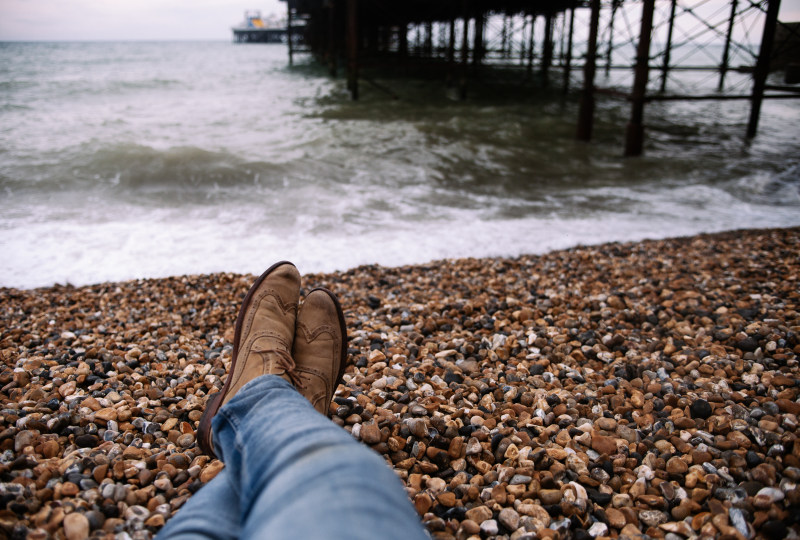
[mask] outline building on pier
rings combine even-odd
[[[286,23],[274,17],[268,18],[262,17],[260,11],[246,11],[243,22],[232,28],[234,41],[240,43],[280,43],[286,40]]]

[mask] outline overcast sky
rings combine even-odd
[[[265,17],[271,14],[285,16],[287,3],[275,0],[125,0],[0,0],[0,40],[45,40],[49,41],[96,40],[152,40],[231,39],[231,28],[243,20],[245,10],[259,9]]]
[[[246,9],[260,9],[263,15],[275,14],[283,16],[286,12],[286,3],[275,0],[260,0],[256,2],[245,0],[226,1],[222,0],[0,0],[0,40],[146,40],[231,39],[230,28],[240,22]],[[781,21],[800,21],[800,0],[781,0]]]

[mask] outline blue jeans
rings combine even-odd
[[[429,539],[398,478],[379,455],[356,441],[352,436],[323,416],[289,383],[276,375],[265,375],[251,381],[220,409],[212,421],[213,439],[216,452],[225,463],[225,468],[210,482],[190,498],[158,534],[158,538],[329,539]]]

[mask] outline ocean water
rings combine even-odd
[[[452,257],[514,256],[585,244],[683,235],[730,229],[800,225],[800,102],[791,99],[765,102],[758,136],[750,142],[743,137],[750,107],[747,102],[678,102],[651,104],[646,109],[647,138],[644,158],[624,159],[622,153],[629,104],[612,98],[598,97],[594,143],[574,141],[578,97],[515,82],[500,85],[493,77],[471,85],[467,102],[452,101],[440,80],[383,77],[376,86],[362,80],[360,102],[350,102],[342,79],[333,79],[305,58],[289,69],[284,46],[225,43],[6,43],[0,44],[0,286],[29,288],[60,283],[83,284],[114,280],[221,271],[258,273],[277,260],[292,259],[303,272],[343,270],[361,264],[399,265]]]

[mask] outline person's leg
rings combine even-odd
[[[241,513],[239,503],[239,494],[233,482],[228,469],[224,468],[218,475],[189,499],[174,517],[173,516],[159,532],[156,538],[158,540],[174,539],[183,540],[203,538],[219,540],[229,539],[234,540],[240,538],[240,523]]]
[[[266,375],[250,381],[217,413],[212,422],[215,450],[225,461],[227,470],[240,487],[241,538],[412,539],[428,538],[399,480],[379,455],[356,441],[346,432],[323,416],[288,382],[274,375]]]

